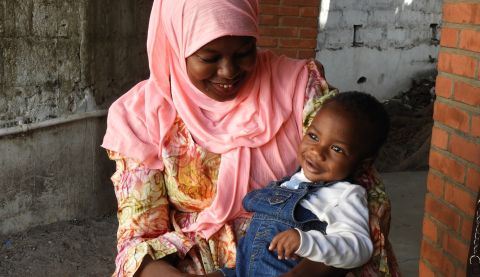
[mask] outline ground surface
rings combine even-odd
[[[41,227],[34,228],[28,231],[0,238],[2,244],[0,250],[0,276],[19,277],[37,276],[46,277],[54,276],[63,277],[110,276],[114,269],[115,237],[117,222],[113,216],[106,218],[93,220],[61,222]]]
[[[114,269],[116,218],[114,216],[95,220],[61,222],[41,227],[34,228],[26,232],[0,237],[0,276],[43,276],[47,277],[54,276],[68,277],[73,276],[110,276]],[[391,133],[384,148],[377,162],[377,168],[383,172],[417,170],[423,170],[427,168],[428,155],[432,123],[432,92],[433,82],[426,80],[416,81],[409,91],[400,94],[386,103],[387,109],[391,117],[392,125]]]

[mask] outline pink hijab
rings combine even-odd
[[[307,78],[307,71],[304,61],[275,56],[269,52],[258,52],[256,68],[235,99],[225,102],[218,102],[206,96],[191,83],[187,75],[185,59],[210,41],[223,36],[252,36],[258,38],[258,4],[256,0],[154,0],[149,26],[147,48],[151,78],[138,84],[112,104],[109,110],[106,133],[102,147],[118,152],[141,161],[148,167],[154,169],[163,169],[162,153],[165,139],[177,115],[181,118],[197,144],[211,152],[221,154],[216,195],[211,205],[198,214],[196,222],[182,231],[189,232],[199,232],[207,239],[221,228],[224,223],[245,213],[242,207],[242,199],[249,190],[265,186],[267,182],[291,174],[296,166],[296,150],[301,138],[302,127],[301,123]]]

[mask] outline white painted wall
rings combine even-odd
[[[320,24],[316,58],[325,66],[327,80],[342,91],[351,90],[358,90],[368,92],[382,99],[386,99],[410,88],[412,79],[436,75],[435,71],[437,60],[440,29],[442,0],[436,0],[322,0],[320,15]],[[356,45],[354,45],[354,25],[361,25],[356,32]],[[433,34],[431,24],[437,24],[437,35]],[[362,83],[357,83],[361,77],[365,77],[366,81]]]

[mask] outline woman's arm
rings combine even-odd
[[[170,258],[177,254],[185,255],[193,244],[188,238],[170,230],[169,205],[166,187],[164,182],[163,173],[159,170],[147,168],[137,161],[124,157],[120,154],[112,151],[108,151],[109,159],[116,161],[116,170],[111,179],[113,183],[118,205],[117,212],[119,225],[117,235],[117,245],[116,270],[113,276],[158,276],[160,272],[164,277],[166,273],[181,274],[169,264]],[[152,261],[162,259],[163,261]]]

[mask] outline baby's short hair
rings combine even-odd
[[[352,113],[361,124],[368,123],[372,128],[373,136],[373,140],[371,145],[370,154],[375,155],[377,154],[380,148],[386,141],[390,127],[390,118],[383,104],[373,96],[364,92],[352,91],[342,92],[335,95],[325,101],[324,106],[330,103],[335,103],[341,106],[348,112]]]

